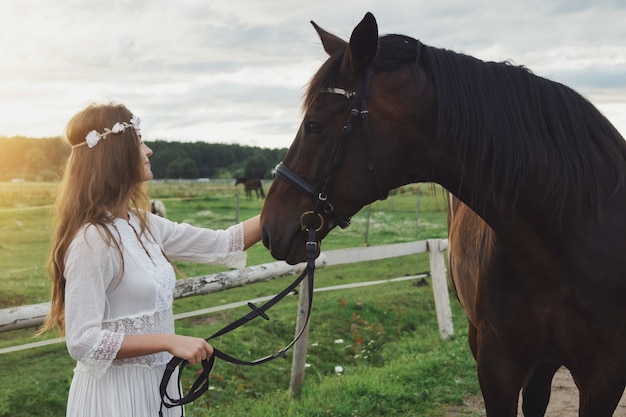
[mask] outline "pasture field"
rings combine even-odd
[[[49,284],[46,266],[51,230],[52,206],[56,183],[0,183],[0,237],[0,308],[45,302],[49,299]],[[372,204],[368,222],[368,208],[364,209],[353,218],[351,226],[345,230],[337,229],[323,242],[322,250],[359,246],[366,244],[377,245],[446,236],[444,195],[429,185],[406,187],[384,201]],[[150,194],[164,201],[167,209],[167,217],[173,220],[216,229],[224,228],[261,212],[263,200],[245,197],[241,186],[236,188],[233,181],[213,181],[208,183],[171,181],[167,182],[154,181],[149,184]],[[218,267],[193,264],[176,263],[186,277],[190,277],[222,271]],[[259,243],[248,251],[248,266],[274,261],[267,250]],[[419,193],[419,223],[415,220]],[[235,210],[239,200],[239,211]],[[266,191],[270,184],[265,184]]]
[[[288,395],[291,361],[278,360],[255,367],[242,367],[218,362],[211,376],[211,390],[186,409],[189,416],[431,416],[444,415],[447,405],[460,404],[463,399],[478,392],[474,363],[467,347],[465,317],[451,294],[456,337],[446,343],[439,339],[432,289],[427,279],[337,291],[316,293],[310,331],[305,386],[301,397],[294,401]],[[3,201],[0,211],[0,308],[42,302],[48,299],[49,284],[45,267],[50,234],[51,200],[37,197],[30,201],[21,193],[22,201],[10,203]],[[332,232],[322,244],[322,250],[403,242],[446,236],[444,195],[438,188],[427,185],[407,187],[385,201],[375,203],[355,215],[349,228]],[[44,347],[0,355],[0,416],[62,416],[74,364],[62,343]],[[244,198],[242,189],[237,213],[237,190],[231,182],[211,182],[207,183],[155,182],[149,184],[151,195],[165,201],[168,219],[214,228],[224,228],[261,211],[262,200]],[[271,320],[249,325],[213,342],[221,349],[235,356],[252,359],[267,355],[290,341],[295,329],[297,297],[289,297],[270,311]],[[427,254],[322,268],[316,272],[316,288],[333,285],[419,274],[429,269]],[[277,293],[293,278],[285,278],[208,295],[175,300],[175,314]],[[176,321],[177,333],[206,337],[227,323],[246,313],[244,308]],[[0,333],[0,348],[58,336],[53,334],[32,339],[34,328]],[[219,267],[176,263],[185,276],[191,277],[221,271]],[[260,243],[248,250],[248,265],[274,261]],[[44,184],[41,188],[54,190],[54,184]],[[334,371],[337,365],[344,369],[339,375]],[[419,203],[419,224],[416,217]]]

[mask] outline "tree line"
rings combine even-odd
[[[267,179],[271,178],[273,169],[285,156],[287,148],[273,149],[229,144],[198,142],[191,143],[158,140],[145,142],[155,153],[150,157],[154,179],[236,178],[241,177]],[[67,141],[60,137],[48,138],[30,138],[18,136],[14,137],[0,137],[0,181],[9,181],[17,178],[30,181],[56,181],[62,168],[70,153],[71,149]]]

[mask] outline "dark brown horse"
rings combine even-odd
[[[551,378],[561,364],[569,369],[580,391],[580,417],[609,417],[613,413],[626,384],[626,141],[596,108],[570,88],[534,75],[528,69],[505,63],[484,62],[469,56],[428,46],[403,35],[378,36],[376,20],[369,12],[354,30],[348,43],[314,25],[329,57],[312,78],[304,102],[304,119],[269,191],[262,211],[263,241],[274,257],[293,263],[304,260],[307,230],[317,229],[318,240],[323,238],[336,226],[347,227],[350,217],[369,203],[385,197],[390,189],[414,182],[438,182],[472,210],[468,216],[456,211],[450,232],[453,279],[470,321],[471,350],[475,354],[479,379],[488,417],[515,417],[520,389],[524,391],[525,416],[543,416],[549,396]]]
[[[498,302],[488,293],[495,284],[490,283],[502,279],[496,272],[500,247],[494,231],[474,212],[466,205],[451,195],[448,212],[449,239],[448,254],[448,272],[455,293],[467,316],[469,325],[468,336],[471,351],[475,359],[479,360],[479,341],[487,335],[492,338],[494,330],[490,328],[492,319],[488,310],[493,308]],[[528,379],[524,384],[522,408],[525,416],[544,416],[550,396],[552,377],[562,365],[560,361],[545,357],[537,361]],[[483,352],[481,362],[491,361]],[[535,336],[532,332],[519,332],[524,337],[530,335]],[[560,305],[556,304],[554,314],[559,314]],[[497,366],[498,362],[494,360],[491,365],[486,362],[485,366]],[[507,300],[503,297],[500,301],[505,308]],[[506,297],[518,295],[505,295]]]
[[[265,194],[263,188],[262,183],[260,179],[249,179],[245,177],[241,177],[236,179],[235,186],[239,184],[243,184],[246,195],[248,198],[252,198],[252,191],[254,191],[257,198],[265,198]]]

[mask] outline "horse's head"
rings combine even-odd
[[[303,261],[305,256],[306,229],[317,228],[317,239],[321,240],[336,226],[347,227],[349,219],[365,205],[386,197],[388,190],[415,180],[410,172],[404,172],[402,167],[410,165],[409,160],[415,158],[399,151],[400,144],[416,134],[418,121],[412,126],[399,128],[397,120],[408,120],[418,98],[424,90],[426,79],[408,66],[398,64],[391,70],[387,68],[381,71],[374,65],[379,46],[378,29],[374,16],[368,13],[352,32],[349,43],[325,31],[312,22],[321,39],[324,49],[330,56],[311,80],[304,104],[304,117],[296,136],[284,160],[277,168],[277,176],[270,189],[262,211],[263,241],[274,257],[292,263]],[[420,44],[414,40],[414,47],[409,54],[412,62],[416,62]]]

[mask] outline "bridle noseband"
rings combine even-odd
[[[301,216],[300,221],[302,230],[308,230],[312,228],[322,229],[324,225],[324,219],[323,214],[329,218],[328,225],[329,230],[336,226],[343,228],[349,227],[350,217],[343,216],[338,213],[328,196],[336,172],[343,156],[346,145],[356,119],[360,117],[363,134],[365,141],[368,170],[373,180],[379,199],[383,200],[387,198],[387,193],[382,190],[377,176],[374,162],[367,104],[370,87],[374,72],[371,66],[366,71],[366,75],[359,92],[355,92],[333,87],[322,90],[321,93],[338,94],[348,99],[354,98],[348,119],[342,130],[340,138],[331,155],[315,187],[310,184],[300,176],[290,169],[282,161],[275,169],[276,175],[310,197],[316,202],[313,210],[304,212]]]

